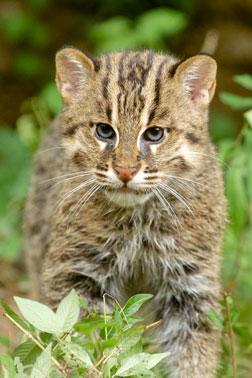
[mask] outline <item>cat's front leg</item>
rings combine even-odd
[[[184,306],[183,310],[178,308],[164,312],[164,320],[159,337],[162,339],[161,345],[163,350],[169,352],[167,360],[166,370],[164,376],[175,378],[215,378],[218,361],[218,355],[219,333],[207,318],[207,315],[202,313],[197,307],[193,310],[191,306]]]
[[[97,308],[97,312],[102,312],[103,306],[102,290],[98,281],[83,272],[79,273],[73,270],[71,264],[58,263],[54,265],[47,265],[46,269],[44,269],[42,278],[41,293],[42,300],[53,308],[57,308],[60,301],[68,294],[71,289],[75,289],[78,294],[84,298],[87,303],[88,309]]]

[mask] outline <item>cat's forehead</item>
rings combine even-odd
[[[106,114],[111,122],[117,122],[123,118],[132,119],[148,123],[154,115],[155,111],[159,105],[161,91],[165,84],[161,82],[168,79],[172,74],[172,70],[177,61],[171,56],[156,54],[152,51],[143,51],[127,52],[122,52],[103,55],[96,61],[97,73],[98,77],[97,84],[99,88],[100,98],[106,111]]]

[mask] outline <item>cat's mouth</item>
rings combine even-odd
[[[122,186],[124,187],[110,189],[106,190],[106,196],[110,201],[115,203],[121,207],[133,207],[137,205],[143,204],[145,202],[150,198],[152,192],[148,192],[134,189],[127,186]]]
[[[128,187],[128,186],[124,186],[122,187],[117,189],[117,191],[118,191],[122,193],[134,193],[137,192],[133,189]]]

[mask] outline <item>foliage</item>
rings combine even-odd
[[[251,110],[244,112],[244,125],[235,140],[226,138],[219,143],[219,156],[223,163],[223,168],[225,180],[226,193],[228,200],[229,218],[224,243],[224,255],[222,267],[222,275],[225,291],[231,292],[235,302],[235,306],[232,302],[231,297],[228,301],[224,292],[224,313],[229,312],[229,306],[232,310],[229,316],[230,325],[227,332],[228,338],[222,338],[223,346],[222,367],[220,371],[220,377],[247,377],[251,376],[252,338],[251,307],[250,309],[252,286],[251,274],[252,268],[251,250],[252,240],[252,153],[252,127]],[[243,107],[250,106],[246,98],[240,97],[234,103],[234,97],[229,94],[225,98],[225,102],[234,108],[238,108],[243,103]],[[235,81],[247,88],[251,88],[252,76],[248,75],[240,75],[235,77]],[[230,345],[230,337],[234,333],[231,339],[231,348]]]
[[[160,49],[165,47],[164,41],[164,37],[171,37],[184,29],[187,23],[187,18],[185,14],[179,11],[168,8],[157,8],[146,12],[140,16],[133,22],[128,18],[121,16],[114,17],[96,25],[91,28],[90,37],[95,43],[97,52],[101,52],[110,50],[131,49],[145,47]]]
[[[60,110],[61,102],[54,83],[48,83],[42,90],[39,95],[28,100],[23,105],[23,113],[17,121],[17,131],[4,127],[0,129],[0,137],[1,141],[0,148],[0,160],[1,164],[0,175],[0,257],[13,260],[18,254],[21,248],[21,215],[24,203],[27,193],[31,170],[33,153],[37,148],[41,136],[46,126],[52,117]]]
[[[134,377],[152,377],[156,376],[152,370],[161,361],[167,357],[167,353],[150,353],[143,351],[143,334],[146,329],[156,326],[156,324],[144,326],[141,318],[135,315],[142,305],[153,296],[148,294],[139,294],[130,298],[123,308],[115,301],[110,301],[111,310],[107,313],[106,298],[104,294],[103,316],[97,314],[96,309],[89,309],[83,298],[79,298],[73,289],[60,303],[55,313],[48,307],[38,302],[18,297],[14,298],[25,320],[20,319],[18,315],[6,305],[2,303],[6,315],[24,334],[23,340],[12,353],[0,355],[3,371],[8,373],[8,377],[20,377],[25,378],[29,376],[34,378],[59,377],[80,377],[91,373],[93,377],[125,377],[134,375]],[[78,321],[81,308],[88,314]]]

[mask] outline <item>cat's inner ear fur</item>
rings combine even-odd
[[[89,77],[93,75],[94,71],[94,65],[91,59],[87,57],[84,53],[74,48],[65,48],[56,53],[56,81],[57,87],[64,101],[68,103],[73,101],[77,101],[81,99],[85,90],[85,85]]]
[[[209,104],[213,97],[215,91],[216,83],[216,79],[217,65],[215,60],[209,56],[205,55],[197,55],[186,60],[181,63],[178,67],[175,74],[176,79],[182,87],[184,91],[189,97],[192,102],[196,106],[200,108],[206,108]]]

